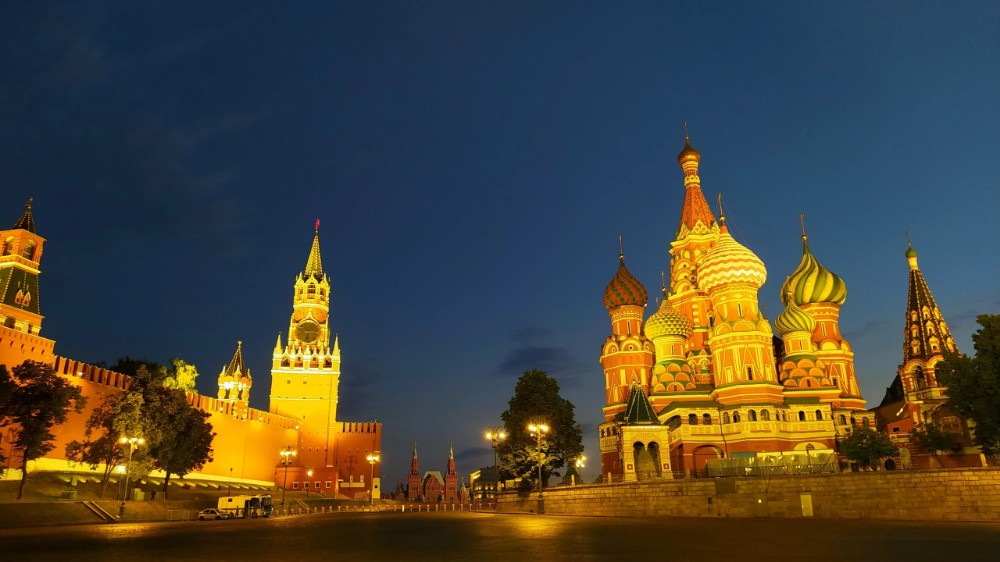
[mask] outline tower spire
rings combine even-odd
[[[25,210],[13,227],[13,229],[22,229],[32,233],[36,233],[35,224],[32,212],[32,208],[33,198],[29,198],[25,205]]]
[[[315,225],[315,233],[304,273],[305,277],[313,276],[317,279],[322,279],[323,273],[319,241],[319,226],[320,222],[317,217]]]
[[[715,219],[710,208],[705,199],[701,189],[699,174],[700,153],[691,146],[686,121],[684,127],[685,146],[678,156],[678,162],[684,173],[685,197],[682,212],[680,228],[688,232],[696,230],[696,225],[700,222],[703,228],[710,228]]]

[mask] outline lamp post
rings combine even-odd
[[[586,457],[582,455],[576,459],[575,464],[576,471],[580,476],[582,482],[583,479],[581,470],[585,467]],[[575,485],[575,473],[573,476],[573,485]]]
[[[233,467],[230,467],[229,471],[230,473],[227,496],[231,496],[232,481],[233,475]]]
[[[118,440],[121,445],[128,445],[129,449],[125,471],[126,475],[124,493],[119,511],[119,517],[124,518],[126,510],[126,502],[128,498],[129,487],[130,467],[132,455],[135,449],[139,446],[144,444],[144,439],[140,437],[131,437],[123,436]]]
[[[380,456],[378,452],[374,452],[365,457],[371,466],[370,499],[370,505],[373,506],[374,502],[374,464],[380,461]]]
[[[311,479],[314,473],[312,469],[311,469],[307,471],[307,475],[310,480],[306,482],[306,487],[305,485],[307,499],[309,496],[311,481]]]
[[[536,450],[538,457],[538,499],[543,500],[542,481],[542,471],[543,459],[541,447],[541,443],[542,435],[549,432],[550,429],[548,425],[544,423],[533,423],[528,425],[529,432],[536,437]]]
[[[281,457],[281,461],[280,461],[284,468],[284,477],[282,489],[282,493],[280,505],[283,507],[285,503],[285,492],[287,485],[287,479],[288,467],[292,460],[296,455],[296,451],[292,445],[285,445],[279,453]]]
[[[494,470],[494,502],[498,496],[499,486],[499,470],[497,464],[497,448],[500,442],[506,439],[507,435],[502,427],[495,427],[485,433],[485,438],[491,441],[494,454],[494,462],[493,466]]]

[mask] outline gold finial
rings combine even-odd
[[[29,197],[28,201],[26,203],[26,209],[30,210],[32,206],[33,201],[33,197]]]
[[[804,214],[800,214],[799,216],[801,232],[804,240],[806,237],[806,230],[804,224]]]
[[[242,340],[238,340],[237,342],[238,344],[238,348],[241,347],[242,343]]]
[[[688,122],[685,120],[683,125],[685,138],[685,142],[689,144]]]
[[[661,290],[664,297],[665,299],[667,296],[667,290],[665,280],[665,273],[662,269],[661,272]]]
[[[909,248],[911,247],[911,243],[909,234],[909,230],[908,229],[904,232],[908,247]]]
[[[315,222],[315,231],[317,234],[320,226],[320,220],[318,217]]]
[[[624,263],[623,243],[622,236],[623,235],[619,234],[619,241],[620,251],[619,258],[622,263]]]
[[[722,195],[720,191],[717,196],[717,204],[719,212],[720,218],[723,218],[724,216],[722,201]]]

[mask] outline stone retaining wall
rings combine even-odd
[[[544,504],[540,510],[537,493],[503,493],[498,500],[498,512],[544,512],[548,514],[609,516],[778,517],[868,518],[908,520],[1000,521],[1000,468],[976,468],[947,470],[892,471],[750,478],[664,480],[611,484],[599,484],[552,488],[544,492]]]

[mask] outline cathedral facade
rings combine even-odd
[[[739,459],[742,465],[803,463],[834,467],[836,438],[855,426],[874,424],[857,383],[850,344],[839,332],[839,311],[846,298],[846,284],[820,264],[812,254],[803,228],[801,261],[779,289],[785,308],[771,324],[759,306],[758,293],[768,275],[762,260],[730,235],[723,214],[716,219],[702,192],[699,171],[701,157],[687,138],[679,159],[685,191],[680,222],[669,252],[669,291],[665,278],[657,310],[644,320],[647,290],[627,269],[623,252],[619,256],[619,267],[603,296],[611,321],[611,334],[604,342],[600,359],[604,372],[605,394],[604,421],[599,427],[602,473],[627,480],[703,474],[724,459]]]

